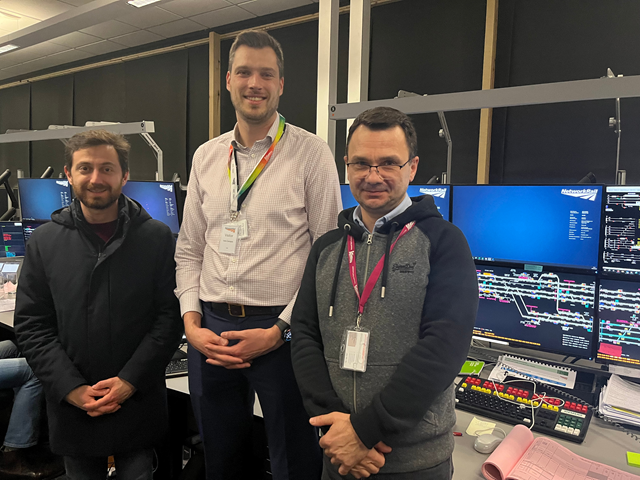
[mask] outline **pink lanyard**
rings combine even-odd
[[[383,255],[378,262],[371,274],[365,285],[362,296],[360,295],[358,285],[355,254],[355,242],[353,237],[349,234],[348,239],[348,255],[349,269],[352,285],[359,301],[358,313],[362,316],[364,308],[383,269],[385,256]],[[400,233],[389,249],[389,253],[392,252],[397,242],[408,232],[414,227],[416,221],[412,221],[404,226]]]

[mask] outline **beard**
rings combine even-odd
[[[252,108],[250,105],[246,104],[242,94],[235,92],[231,97],[232,103],[237,113],[247,122],[253,124],[261,124],[271,118],[277,110],[279,101],[279,97],[273,97],[269,98],[263,108]]]
[[[115,191],[108,185],[104,187],[108,194],[104,197],[97,197],[91,198],[89,189],[96,189],[96,186],[83,186],[77,187],[73,186],[74,193],[81,203],[87,207],[92,209],[101,210],[111,207],[118,199],[122,189]]]

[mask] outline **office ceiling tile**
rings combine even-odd
[[[65,12],[74,7],[56,0],[0,0],[0,9],[21,16],[27,16],[39,20],[43,20]]]
[[[191,17],[191,19],[207,27],[211,28],[257,17],[256,15],[236,6],[231,6],[222,9]]]
[[[311,0],[256,0],[240,4],[240,7],[258,16],[265,15],[301,6],[305,5],[309,5],[313,3]]]
[[[106,39],[131,33],[137,30],[135,27],[115,20],[111,20],[80,30],[81,32],[96,36],[101,38]]]
[[[231,5],[230,1],[224,0],[174,0],[160,6],[160,8],[167,10],[183,17],[189,17],[207,12],[218,10]]]
[[[177,21],[161,25],[147,29],[150,31],[168,38],[206,29],[207,28],[200,24],[185,18]]]
[[[27,62],[42,57],[63,51],[68,50],[68,47],[48,42],[43,43],[9,52],[5,54],[0,55],[0,67],[14,65]]]
[[[161,36],[145,30],[140,30],[133,33],[117,37],[111,38],[112,41],[126,46],[131,47],[137,46],[156,41],[164,39]]]
[[[50,41],[53,43],[71,48],[81,47],[82,46],[98,42],[100,38],[77,31],[53,39]]]
[[[90,53],[86,52],[76,49],[71,49],[45,57],[44,59],[37,59],[39,60],[43,60],[43,63],[48,64],[46,68],[49,66],[54,66],[82,60],[92,56]]]
[[[83,46],[78,49],[93,55],[100,55],[113,52],[127,47],[123,45],[119,44],[107,40],[103,40],[95,43]]]
[[[91,2],[95,0],[58,0],[58,1],[74,6],[82,6]]]
[[[139,28],[144,29],[171,22],[181,19],[181,16],[157,7],[137,9],[135,11],[131,12],[124,16],[118,18],[117,20]]]

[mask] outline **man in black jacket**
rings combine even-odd
[[[65,466],[69,480],[103,480],[107,472],[107,456],[114,455],[119,479],[152,479],[153,446],[166,431],[167,407],[164,369],[179,343],[181,327],[178,303],[174,295],[174,239],[168,227],[150,217],[141,205],[120,193],[127,180],[129,145],[123,137],[103,131],[91,131],[74,135],[67,144],[65,172],[76,196],[72,205],[52,213],[52,221],[38,228],[29,240],[18,288],[15,316],[16,336],[26,358],[45,389],[52,451],[65,457]]]

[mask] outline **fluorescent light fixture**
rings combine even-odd
[[[8,45],[0,46],[0,54],[8,52],[18,48],[20,48],[16,45],[10,44],[6,44]]]
[[[153,3],[160,1],[161,0],[129,0],[128,3],[133,6],[140,8]]]

